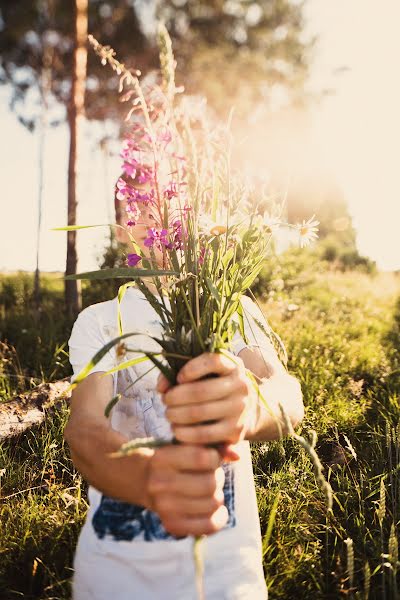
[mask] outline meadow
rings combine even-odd
[[[327,511],[324,497],[317,484],[309,457],[293,439],[253,445],[253,459],[262,530],[265,572],[271,600],[310,599],[398,599],[398,539],[400,484],[400,369],[398,352],[400,344],[400,275],[385,273],[368,273],[361,270],[340,270],[308,253],[291,251],[266,267],[255,289],[265,313],[287,347],[290,371],[301,381],[307,411],[299,432],[309,440],[316,431],[316,447],[334,493],[333,512]],[[10,600],[16,598],[56,600],[70,598],[69,584],[74,545],[87,508],[86,486],[72,464],[61,434],[69,412],[66,402],[51,414],[42,427],[3,443],[0,449],[0,598]],[[54,381],[69,375],[67,341],[71,325],[64,316],[62,281],[59,275],[44,275],[41,312],[31,307],[32,275],[22,273],[0,276],[0,402],[45,381]],[[83,291],[85,305],[111,297],[113,290],[109,287],[101,298],[98,288],[86,287]]]

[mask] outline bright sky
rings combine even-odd
[[[380,267],[386,269],[400,269],[399,225],[400,221],[400,193],[399,160],[400,127],[400,38],[398,31],[400,20],[400,3],[396,0],[309,0],[307,12],[311,30],[320,36],[313,73],[313,83],[319,87],[336,88],[336,94],[326,99],[320,110],[315,113],[315,130],[319,137],[321,150],[344,192],[357,230],[359,250],[377,261]],[[335,76],[334,70],[345,65],[349,70]]]
[[[310,31],[320,36],[315,55],[311,84],[316,88],[334,88],[337,93],[326,98],[314,117],[315,134],[326,162],[344,190],[357,231],[360,251],[374,259],[383,269],[400,269],[400,246],[398,239],[400,216],[400,182],[398,164],[400,132],[400,83],[399,79],[400,39],[397,32],[400,21],[400,3],[396,0],[308,0],[307,15]],[[0,146],[1,179],[0,230],[0,269],[35,269],[38,171],[37,165],[38,147],[37,136],[28,133],[7,109],[9,91],[0,88],[0,125],[3,142]],[[66,125],[49,131],[46,144],[44,202],[40,262],[41,270],[64,270],[66,233],[49,231],[53,227],[66,224],[66,174],[68,139]],[[118,159],[114,159],[104,175],[104,163],[93,134],[84,143],[84,158],[77,221],[82,224],[109,222],[112,205],[113,183],[118,173]],[[106,230],[86,230],[78,233],[79,270],[97,268],[96,260],[102,249]],[[337,68],[348,66],[348,71],[337,73]]]

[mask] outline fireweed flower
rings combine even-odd
[[[175,385],[177,374],[187,360],[205,352],[216,352],[229,349],[237,328],[231,316],[240,310],[243,293],[250,287],[261,270],[264,257],[269,249],[270,233],[275,227],[275,222],[264,222],[259,210],[265,210],[264,195],[257,186],[252,194],[246,188],[242,175],[233,180],[228,158],[233,147],[233,138],[228,126],[207,121],[205,107],[193,108],[188,117],[181,102],[175,102],[174,60],[167,34],[160,32],[164,81],[150,93],[140,86],[139,80],[114,58],[111,51],[95,42],[96,52],[124,77],[136,94],[127,118],[136,117],[121,153],[125,177],[147,185],[150,197],[145,199],[133,185],[120,184],[118,191],[127,204],[132,223],[136,222],[138,212],[147,202],[156,216],[154,226],[148,229],[144,246],[162,250],[163,270],[149,270],[158,291],[162,288],[170,302],[166,302],[163,294],[153,293],[133,270],[132,277],[156,311],[162,325],[163,363],[151,353],[145,355]],[[302,247],[315,238],[318,222],[313,218],[290,228],[298,234]],[[203,598],[201,582],[202,563],[197,539],[194,552],[199,597]],[[263,333],[275,343],[285,361],[285,353],[279,341],[267,324],[261,324]],[[135,267],[140,261],[140,255],[130,254],[127,263]],[[329,488],[318,467],[318,479],[326,492]],[[306,446],[316,466],[316,458],[311,446]],[[120,303],[126,290],[124,285],[118,298]],[[268,402],[261,395],[261,399],[268,410]],[[182,181],[188,186],[184,192],[181,188]],[[174,252],[181,244],[184,251]],[[136,109],[143,112],[137,118]],[[231,244],[239,246],[237,253]],[[292,432],[290,421],[286,428]]]
[[[137,254],[132,253],[127,255],[127,262],[128,266],[133,267],[134,267],[143,259]]]
[[[296,229],[298,230],[300,241],[300,247],[302,248],[308,245],[318,237],[318,229],[319,221],[315,220],[315,214],[307,221],[303,220],[302,224],[296,224]]]
[[[160,250],[164,247],[169,248],[171,247],[168,238],[168,230],[164,229],[158,230],[154,228],[148,228],[148,237],[144,241],[144,245],[150,248],[154,246]]]

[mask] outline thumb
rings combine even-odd
[[[232,444],[222,443],[219,444],[217,449],[223,462],[235,462],[240,459],[240,455],[237,449],[237,444]]]
[[[161,372],[158,377],[156,389],[160,394],[163,394],[167,392],[170,387],[172,387],[170,382],[168,380]]]

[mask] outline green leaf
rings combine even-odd
[[[227,266],[229,262],[232,258],[234,253],[234,249],[233,248],[229,248],[224,254],[222,258],[222,264],[224,268],[227,268]]]
[[[144,355],[124,362],[111,369],[105,373],[105,375],[112,374],[119,371],[129,367],[134,366],[143,362],[150,360],[148,356]],[[140,350],[134,351],[141,354],[144,354],[144,352]],[[156,356],[161,356],[161,353],[156,353]]]
[[[267,530],[262,542],[262,546],[263,558],[267,552],[272,532],[276,517],[279,502],[281,494],[279,490],[275,498],[270,512],[268,521]]]
[[[144,448],[156,448],[164,446],[171,444],[171,441],[169,441],[152,437],[146,438],[138,438],[127,442],[121,446],[119,450],[108,455],[113,458],[128,456],[135,452],[137,449]]]
[[[53,228],[50,230],[55,231],[74,231],[82,229],[92,228],[101,227],[109,227],[114,225],[112,224],[96,224],[94,225],[74,225],[62,227]]]
[[[141,292],[142,292],[146,299],[155,311],[162,321],[165,327],[167,324],[167,322],[171,315],[163,300],[162,296],[155,294],[149,290],[146,286],[142,280],[138,280],[137,285]]]
[[[66,275],[64,279],[68,280],[83,279],[93,280],[106,279],[127,278],[138,279],[136,278],[172,275],[179,276],[178,272],[166,270],[150,270],[133,268],[120,268],[104,269],[76,274]]]
[[[123,229],[127,234],[131,242],[136,253],[140,254],[141,252],[140,248],[137,244],[134,238],[128,229],[125,227],[115,223],[108,224],[83,225],[73,225],[50,229],[53,231],[74,231],[82,229],[94,228],[99,227],[111,227]]]
[[[105,417],[108,418],[110,414],[112,409],[117,403],[121,397],[121,394],[118,394],[112,398],[107,405],[104,412]]]
[[[84,368],[80,372],[75,380],[72,385],[73,389],[75,387],[88,376],[93,367],[97,365],[104,356],[117,344],[123,339],[137,335],[141,334],[137,332],[132,332],[121,335],[115,338],[106,344],[98,351]]]
[[[128,288],[133,286],[136,283],[133,281],[131,281],[119,287],[118,292],[118,322],[119,334],[122,335],[123,331],[122,323],[121,304],[123,298]]]
[[[161,372],[167,379],[171,384],[175,385],[175,375],[173,371],[159,360],[156,357],[156,355],[146,352],[145,353],[146,355]]]
[[[217,303],[217,306],[220,307],[221,299],[218,290],[210,278],[206,277],[205,276],[205,281],[210,292]]]
[[[248,340],[245,332],[244,319],[243,309],[242,302],[240,301],[237,307],[236,313],[237,313],[238,318],[239,330],[242,337],[245,343],[248,344]]]

